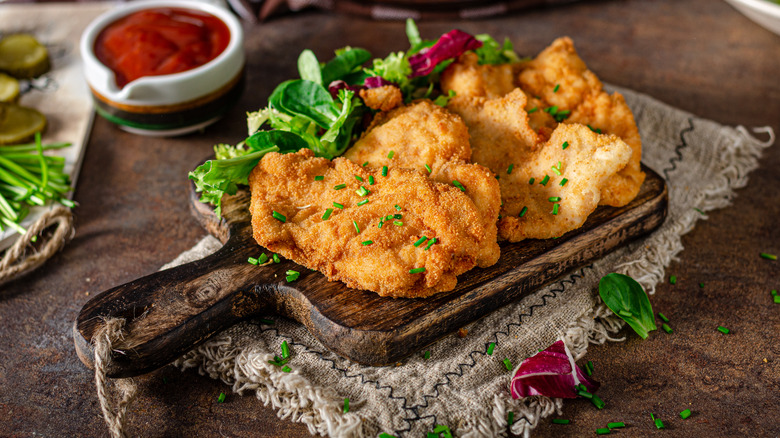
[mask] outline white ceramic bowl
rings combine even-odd
[[[195,0],[141,0],[123,4],[97,17],[83,32],[80,43],[80,48],[86,80],[92,93],[96,110],[100,115],[128,131],[144,135],[163,136],[180,135],[200,129],[219,119],[238,98],[243,88],[244,69],[243,30],[239,21],[231,12],[218,6]],[[172,74],[142,77],[132,81],[120,88],[117,84],[114,72],[98,60],[94,50],[96,38],[105,27],[125,16],[142,10],[155,8],[176,8],[193,10],[210,14],[218,18],[227,26],[230,37],[227,47],[214,59],[205,64],[189,70]]]
[[[750,19],[765,28],[780,36],[780,5],[766,0],[725,0]]]

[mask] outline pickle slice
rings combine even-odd
[[[46,125],[46,119],[44,115],[34,109],[13,104],[5,103],[0,103],[0,145],[22,143],[27,141],[34,137],[35,132],[42,131]]]
[[[10,76],[0,72],[0,102],[9,102],[11,103],[16,102],[20,92],[20,86],[18,80]]]
[[[47,49],[32,36],[28,34],[13,34],[0,39],[0,70],[5,72],[16,78],[27,79],[39,76],[50,69],[50,63]]]

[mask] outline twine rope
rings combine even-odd
[[[111,355],[113,345],[122,338],[122,330],[125,323],[125,319],[115,318],[109,318],[95,333],[93,337],[95,379],[98,397],[102,412],[112,438],[129,438],[125,426],[129,406],[135,396],[137,387],[133,379],[115,379],[112,386],[106,372],[112,360]]]

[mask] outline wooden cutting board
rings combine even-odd
[[[361,364],[381,365],[394,363],[441,337],[551,282],[566,272],[586,264],[627,242],[652,231],[662,223],[666,215],[668,198],[664,179],[645,166],[647,177],[637,198],[623,208],[599,207],[581,228],[556,239],[502,243],[500,260],[488,269],[475,268],[461,275],[455,290],[424,299],[404,299],[384,298],[374,293],[348,288],[341,282],[330,282],[320,273],[306,269],[288,260],[260,267],[248,263],[247,259],[268,251],[254,243],[251,232],[248,190],[223,199],[223,220],[218,220],[210,207],[197,201],[198,194],[192,193],[192,210],[203,226],[225,244],[220,250],[204,259],[153,274],[103,292],[86,303],[74,324],[74,338],[79,358],[90,367],[92,360],[91,339],[105,317],[126,318],[125,336],[115,350],[108,376],[129,377],[145,373],[166,365],[219,332],[243,319],[275,313],[299,321],[330,350]],[[285,273],[290,268],[302,273],[297,281],[288,284]]]

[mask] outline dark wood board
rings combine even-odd
[[[260,267],[249,264],[246,260],[264,251],[252,238],[247,189],[223,200],[223,219],[218,220],[209,206],[200,203],[192,192],[192,210],[203,226],[226,244],[220,250],[204,259],[153,274],[103,292],[85,304],[74,325],[74,336],[79,357],[89,365],[91,356],[89,341],[106,316],[126,318],[126,332],[108,373],[113,377],[126,377],[141,374],[164,366],[220,331],[247,317],[274,313],[298,320],[328,348],[342,356],[363,364],[381,365],[394,363],[439,338],[543,286],[570,270],[586,264],[625,243],[650,232],[664,222],[667,206],[667,189],[663,179],[650,169],[644,167],[647,177],[637,198],[623,208],[599,207],[581,228],[556,239],[534,240],[502,244],[500,261],[487,269],[476,268],[462,275],[455,290],[424,299],[385,298],[371,292],[347,288],[342,282],[329,282],[321,273],[306,269],[288,260]],[[302,273],[297,281],[288,284],[285,273],[290,268]]]

